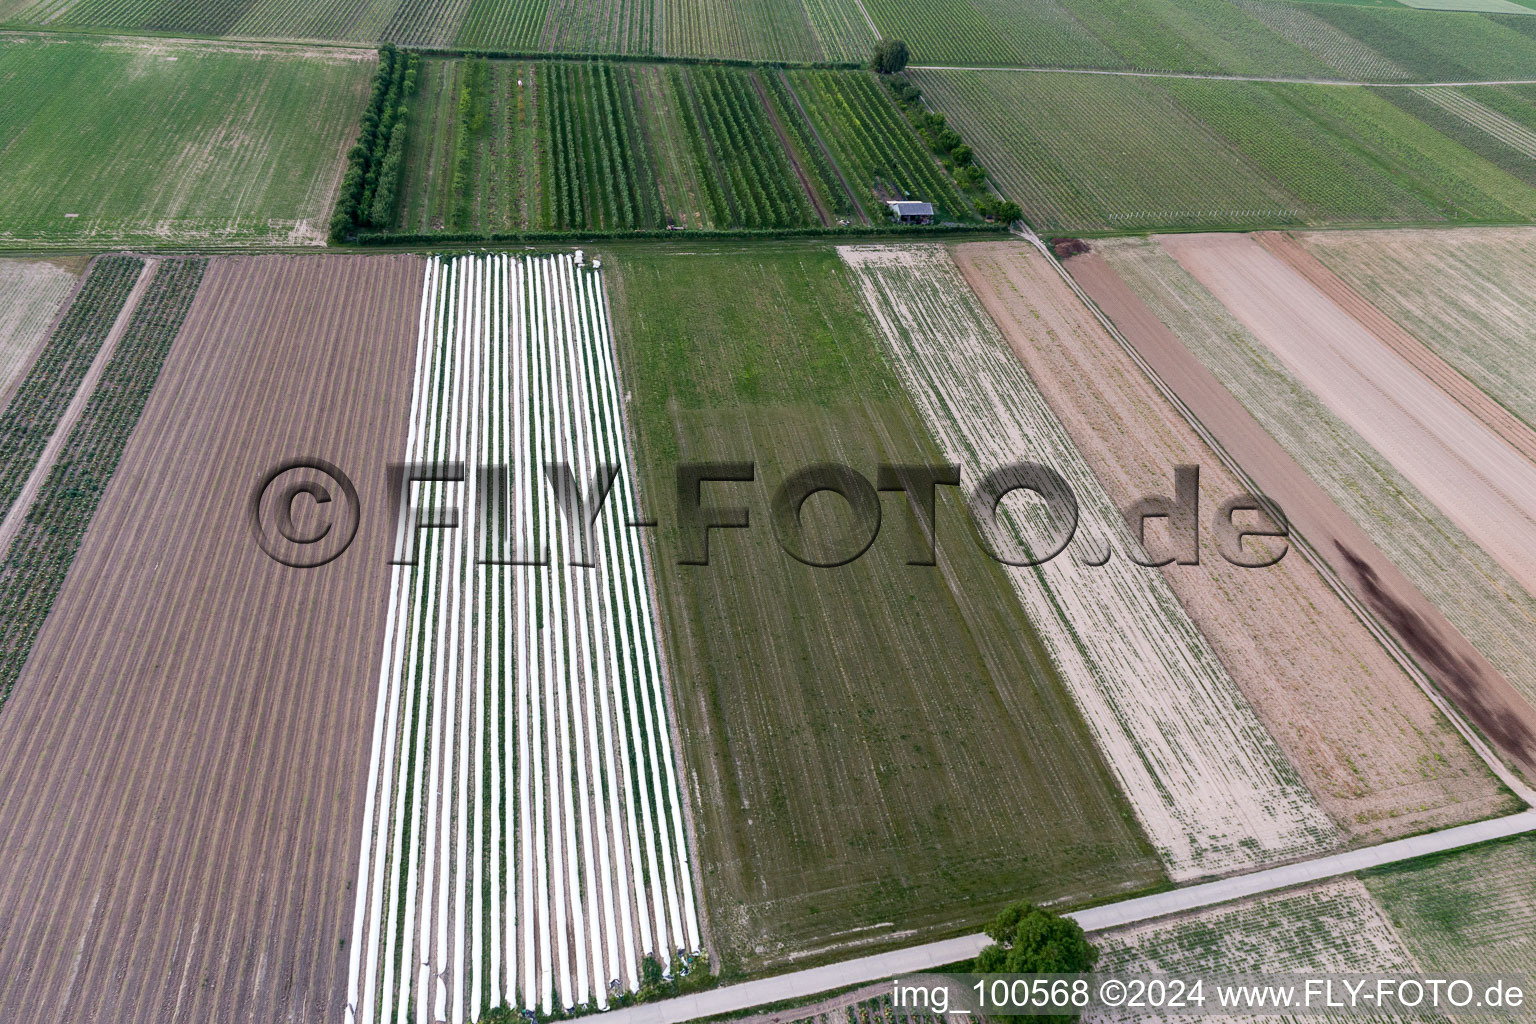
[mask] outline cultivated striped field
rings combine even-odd
[[[892,362],[947,458],[962,467],[968,487],[990,471],[1027,459],[1057,471],[1075,495],[1080,517],[1075,537],[1061,555],[1037,566],[1009,566],[1008,576],[1168,872],[1175,881],[1234,871],[1336,846],[1344,838],[1315,801],[1157,569],[1130,563],[1134,542],[1116,508],[1046,401],[940,246],[853,246],[838,249],[861,288]],[[1056,525],[1046,512],[997,506],[1000,531],[1015,545]]]
[[[493,531],[421,529],[413,563],[394,566],[382,659],[359,864],[346,1020],[467,1021],[502,1003],[545,1011],[591,1003],[606,1007],[611,992],[638,987],[643,957],[688,953],[701,947],[650,588],[639,534],[633,484],[601,275],[567,257],[476,256],[430,262],[424,284],[407,462],[466,465],[465,480],[423,484],[415,497],[421,508],[456,507],[462,524],[480,523],[488,466],[506,466],[509,495]],[[544,472],[549,464],[568,463],[584,494],[603,465],[618,471],[597,526],[591,568],[581,567]]]

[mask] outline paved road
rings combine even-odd
[[[1536,84],[1536,79],[1453,81],[1364,81],[1311,77],[1257,76],[1166,71],[1145,71],[1028,66],[909,65],[910,70],[985,72],[1025,72],[1126,77],[1189,79],[1217,81],[1355,86],[1406,88],[1485,86],[1498,85],[1521,85]]]
[[[1343,875],[1362,870],[1536,830],[1536,809],[1516,814],[1292,864],[1087,909],[1071,915],[1090,933]],[[827,990],[919,972],[975,956],[989,940],[978,934],[882,953],[654,1003],[639,1005],[584,1019],[584,1024],[676,1024],[697,1018],[730,1013],[777,1001],[810,997]]]

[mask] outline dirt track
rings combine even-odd
[[[386,462],[402,450],[422,266],[412,257],[305,257],[215,259],[29,662],[0,718],[0,1019],[33,1022],[251,1022],[337,1020],[342,1008],[360,818],[388,568],[382,508]],[[361,496],[362,526],[350,550],[320,569],[289,569],[266,558],[253,541],[246,510],[255,485],[275,463],[301,454],[325,457],[351,474]]]
[[[1314,545],[1383,623],[1390,627],[1439,686],[1492,742],[1529,776],[1536,772],[1536,710],[1500,675],[1254,419],[1098,255],[1074,256],[1067,265],[1075,278],[1151,366],[1268,496],[1276,500],[1296,529]]]

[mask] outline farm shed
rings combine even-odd
[[[934,213],[933,205],[926,202],[904,201],[887,201],[887,205],[891,212],[893,221],[904,224],[932,224]]]

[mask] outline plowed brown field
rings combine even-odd
[[[403,451],[422,269],[414,257],[274,257],[214,260],[56,604],[0,721],[0,1020],[37,1022],[338,1021],[345,995],[346,949],[388,574],[384,496],[386,463]],[[320,569],[290,569],[268,559],[254,543],[246,512],[254,487],[277,462],[318,455],[349,472],[361,497],[362,523],[351,549]]]
[[[1490,772],[1302,556],[1293,552],[1266,569],[1242,569],[1224,561],[1207,532],[1199,565],[1170,565],[1164,570],[1168,583],[1315,796],[1338,822],[1360,839],[1381,839],[1486,817],[1511,809]],[[1202,531],[1222,501],[1245,490],[1035,250],[1022,243],[972,243],[956,247],[955,260],[1118,507],[1127,508],[1144,495],[1172,494],[1176,465],[1199,465]]]
[[[1278,502],[1294,528],[1337,568],[1341,577],[1500,752],[1528,773],[1536,770],[1536,713],[1508,682],[1297,463],[1096,253],[1072,258],[1069,266],[1073,276],[1156,372],[1268,496]]]

